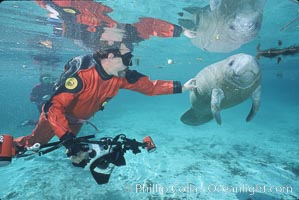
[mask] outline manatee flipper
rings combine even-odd
[[[252,106],[250,111],[246,119],[246,122],[248,122],[252,120],[255,115],[258,111],[260,106],[261,98],[261,87],[260,84],[252,94]]]
[[[193,15],[194,14],[196,14],[202,10],[202,8],[200,7],[195,7],[197,6],[193,7],[187,7],[183,8],[183,10]]]
[[[221,101],[222,101],[224,97],[224,93],[222,89],[218,88],[214,88],[212,91],[211,98],[211,109],[213,116],[218,124],[220,125],[221,123],[221,117],[220,113],[221,107]]]
[[[203,114],[197,113],[197,111],[195,109],[191,108],[185,112],[181,117],[180,119],[183,123],[188,125],[195,126],[201,125],[208,122],[213,119],[213,117],[210,113],[210,112],[205,115]]]
[[[193,19],[178,19],[178,23],[183,27],[190,30],[194,30],[199,23],[200,21],[200,13],[201,13],[207,8],[197,7],[185,7],[187,8],[183,8],[183,10],[193,15]]]
[[[195,24],[192,20],[188,19],[178,19],[178,24],[183,27],[190,30],[194,29],[195,25]]]

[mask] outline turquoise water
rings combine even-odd
[[[262,103],[259,112],[251,122],[246,123],[245,119],[251,107],[250,100],[236,106],[222,111],[222,125],[218,125],[214,120],[202,126],[188,126],[180,122],[180,117],[190,106],[188,93],[172,95],[149,97],[130,91],[122,91],[108,104],[103,112],[99,112],[89,120],[99,128],[98,133],[90,126],[84,124],[80,135],[96,134],[97,138],[125,133],[128,137],[140,140],[147,135],[151,135],[157,146],[157,151],[149,154],[145,151],[134,156],[130,151],[126,155],[127,166],[115,168],[108,184],[99,186],[95,182],[89,172],[72,166],[71,162],[66,158],[63,148],[46,155],[15,159],[11,165],[0,168],[0,199],[187,199],[221,199],[238,200],[257,199],[261,200],[276,199],[295,200],[299,198],[299,130],[298,121],[299,104],[298,86],[299,80],[298,55],[282,56],[282,60],[278,65],[276,59],[260,58],[262,72]],[[1,29],[0,50],[1,65],[0,72],[0,96],[1,102],[0,133],[7,133],[16,137],[29,134],[34,126],[17,127],[24,119],[38,119],[37,108],[28,100],[31,89],[38,81],[40,73],[49,72],[58,77],[67,61],[72,57],[89,53],[88,49],[78,46],[71,38],[53,37],[53,24],[47,23],[48,12],[32,1],[5,1],[0,4]],[[260,43],[262,49],[287,47],[293,45],[298,45],[299,21],[290,24],[283,32],[279,30],[299,15],[299,5],[292,1],[283,1],[273,0],[266,3],[262,28],[257,38],[231,53],[216,53],[206,52],[192,45],[189,39],[183,36],[176,38],[163,38],[153,37],[134,46],[134,56],[140,59],[140,65],[133,68],[155,79],[187,81],[205,67],[240,52],[256,56],[256,47]],[[131,23],[138,21],[138,17],[153,17],[165,20],[176,24],[183,7],[208,5],[208,1],[183,0],[176,2],[168,0],[162,1],[124,1],[120,2],[107,0],[101,2],[115,10],[108,15],[118,22]],[[38,43],[50,39],[53,43],[53,48],[46,48]],[[38,63],[34,58],[38,55],[46,57]],[[282,40],[282,47],[277,46],[278,40]],[[173,60],[174,64],[168,64],[169,59]]]

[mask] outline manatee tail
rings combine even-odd
[[[183,123],[189,125],[194,126],[198,126],[208,122],[212,120],[213,118],[212,114],[208,114],[204,115],[198,114],[195,110],[191,108],[182,115],[180,119]]]

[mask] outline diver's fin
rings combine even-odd
[[[221,4],[222,0],[210,0],[210,7],[211,11],[213,11],[219,8]]]
[[[258,111],[260,106],[261,98],[261,86],[260,84],[252,94],[252,106],[250,111],[246,119],[246,123],[247,122],[251,121]]]
[[[190,30],[194,29],[195,25],[195,24],[192,20],[188,19],[178,19],[178,24],[185,28]]]
[[[224,93],[222,89],[218,88],[214,88],[212,91],[211,100],[211,109],[213,116],[218,124],[220,125],[221,123],[221,117],[220,113],[221,107],[221,103],[224,97]]]
[[[191,109],[187,110],[181,117],[180,119],[183,123],[188,125],[195,126],[201,125],[210,121],[214,118],[213,117],[211,114],[203,115],[196,113],[196,109],[195,111],[192,107]]]

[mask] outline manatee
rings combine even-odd
[[[181,116],[181,121],[186,124],[194,126],[201,125],[208,122],[214,118],[218,124],[221,124],[220,110],[232,107],[241,103],[250,97],[252,98],[252,107],[246,119],[247,122],[253,118],[259,109],[261,96],[261,73],[260,66],[255,57],[247,54],[240,53],[229,57],[226,59],[208,66],[201,70],[194,79],[196,80],[196,88],[190,92],[190,100],[192,107]]]
[[[210,0],[210,5],[203,7],[189,7],[183,9],[192,15],[189,19],[179,19],[179,24],[185,28],[195,31],[198,35],[196,37],[191,39],[192,43],[196,46],[204,50],[212,52],[230,52],[237,49],[242,45],[249,42],[255,38],[260,30],[263,17],[263,10],[266,0]]]

